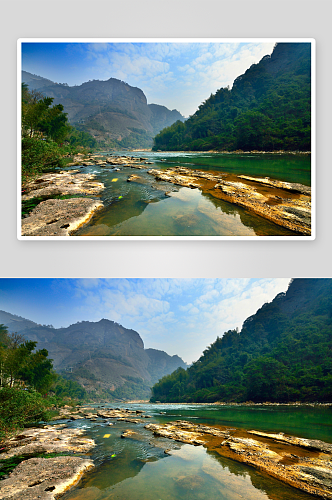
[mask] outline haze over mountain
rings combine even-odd
[[[28,340],[37,341],[37,349],[47,349],[56,371],[68,378],[78,381],[87,391],[108,397],[112,396],[136,398],[149,396],[150,387],[162,377],[178,368],[187,366],[179,356],[169,356],[166,352],[153,349],[144,349],[144,345],[140,336],[136,331],[127,329],[115,322],[105,319],[96,322],[82,321],[65,328],[56,329],[49,325],[41,325],[0,310],[0,323],[8,327],[9,332],[18,332]]]
[[[88,132],[99,142],[101,146],[119,148],[148,148],[152,146],[153,137],[161,130],[179,120],[184,122],[184,117],[176,110],[170,110],[164,106],[156,104],[148,104],[146,97],[142,90],[112,77],[108,81],[93,80],[80,85],[71,87],[66,84],[56,83],[37,75],[22,71],[22,82],[28,84],[30,90],[37,90],[45,96],[54,98],[53,104],[62,104],[71,124],[77,128]]]

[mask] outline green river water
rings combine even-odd
[[[116,407],[143,410],[153,417],[136,424],[107,419],[115,425],[109,426],[104,422],[93,422],[83,420],[67,423],[71,426],[84,428],[88,436],[94,439],[97,445],[90,455],[97,466],[82,477],[84,478],[61,498],[65,500],[108,500],[112,499],[125,500],[209,500],[213,499],[228,500],[307,500],[315,498],[292,488],[245,465],[219,456],[201,446],[197,447],[162,438],[157,438],[143,426],[148,422],[161,423],[178,419],[191,420],[196,423],[216,424],[265,431],[284,432],[288,434],[332,442],[332,409],[328,407],[295,406],[243,406],[143,404],[121,404]],[[132,429],[140,435],[138,439],[121,439],[121,433],[127,429]],[[171,450],[171,455],[164,454],[165,449]]]
[[[123,166],[116,172],[112,167],[106,168],[95,166],[83,167],[82,173],[94,173],[97,179],[105,184],[105,189],[101,195],[104,206],[87,225],[77,231],[74,236],[296,236],[296,233],[268,221],[244,209],[215,198],[199,189],[190,189],[163,182],[157,182],[146,172],[152,168],[164,169],[174,166],[180,166],[209,171],[268,177],[285,181],[301,183],[307,185],[311,185],[311,162],[310,155],[262,154],[190,153],[168,153],[138,152],[130,153],[118,150],[111,155],[126,155],[145,158],[151,163],[141,170]],[[127,177],[132,174],[140,175],[140,182],[127,182]]]

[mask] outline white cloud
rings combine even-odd
[[[273,43],[217,43],[201,42],[185,43],[145,43],[93,44],[87,45],[87,57],[91,64],[89,71],[94,75],[91,79],[106,79],[113,77],[124,81],[131,85],[141,88],[146,95],[149,103],[163,104],[171,109],[177,109],[186,116],[195,112],[201,103],[220,88],[232,84],[235,78],[241,74],[253,64],[272,51]],[[189,87],[194,89],[194,94],[188,94]]]
[[[77,310],[78,319],[88,319],[97,321],[103,317],[116,321],[126,327],[136,330],[142,337],[146,346],[164,350],[170,354],[178,354],[188,362],[195,360],[202,354],[203,350],[227,330],[241,327],[244,320],[258,310],[264,303],[272,300],[279,292],[287,289],[289,279],[266,279],[252,280],[246,279],[125,279],[75,280],[75,294],[80,298],[81,304]]]

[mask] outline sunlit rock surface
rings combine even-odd
[[[159,436],[188,444],[197,445],[201,444],[221,455],[254,467],[292,486],[308,493],[332,500],[332,445],[321,441],[309,440],[281,434],[269,434],[256,431],[247,432],[242,430],[206,426],[200,424],[196,425],[186,421],[177,421],[166,424],[148,424],[144,427],[153,432],[155,436]],[[259,439],[252,439],[253,433]],[[285,447],[279,444],[284,441]],[[168,455],[173,453],[167,450]]]
[[[164,181],[190,188],[199,188],[212,196],[242,207],[281,226],[303,235],[311,235],[311,187],[296,183],[290,183],[264,178],[256,178],[242,175],[238,176],[224,173],[217,175],[202,171],[189,169],[185,167],[171,167],[164,170],[151,169],[147,172],[158,181]]]
[[[46,500],[53,500],[63,493],[69,488],[79,481],[84,472],[93,466],[93,461],[78,457],[64,456],[51,458],[31,458],[20,463],[10,475],[8,479],[1,480],[0,499],[7,500],[34,500],[39,499]]]
[[[103,203],[98,200],[87,198],[73,198],[64,200],[56,199],[48,199],[38,204],[32,211],[29,216],[23,219],[21,232],[22,236],[67,236],[83,224],[89,221],[93,214],[99,209],[103,208]]]

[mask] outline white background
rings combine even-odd
[[[116,0],[56,0],[6,0],[1,2],[1,114],[0,118],[1,156],[1,191],[0,195],[1,237],[0,277],[252,277],[331,277],[331,178],[332,172],[331,151],[331,93],[331,10],[332,2],[323,0],[257,0],[253,1],[245,0]],[[100,38],[160,37],[225,38],[231,37],[300,38],[316,38],[317,84],[317,153],[316,176],[317,181],[316,240],[312,241],[174,241],[116,241],[111,238],[107,241],[55,241],[18,241],[16,235],[16,39],[29,37]]]

